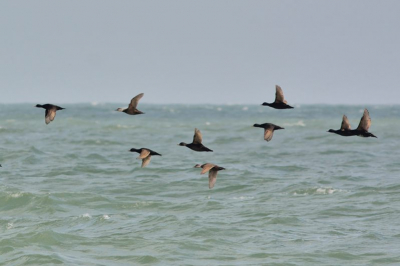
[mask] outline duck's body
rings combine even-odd
[[[136,152],[140,154],[138,158],[136,159],[142,159],[142,164],[141,166],[142,168],[146,166],[150,163],[151,157],[153,155],[155,155],[162,156],[162,155],[152,150],[146,148],[142,148],[138,149],[133,148],[129,150],[132,152]]]
[[[188,144],[184,142],[179,143],[178,145],[181,146],[185,146],[195,151],[202,152],[212,152],[214,151],[206,147],[202,144],[202,135],[200,131],[196,127],[195,129],[195,134],[194,132],[193,142]]]
[[[138,107],[137,106],[139,101],[144,95],[144,93],[140,93],[142,94],[139,94],[133,98],[132,98],[130,103],[128,107],[129,108],[120,108],[116,109],[116,111],[123,112],[130,115],[134,115],[145,114],[136,108]]]
[[[276,85],[276,94],[275,101],[272,103],[267,103],[265,102],[261,105],[266,106],[268,106],[277,109],[292,109],[293,107],[287,104],[287,102],[284,98],[283,92],[280,86]]]
[[[198,164],[195,165],[194,168],[202,168],[202,170],[201,174],[203,174],[209,171],[209,189],[212,189],[214,186],[215,185],[218,171],[223,170],[225,170],[225,168],[219,166],[214,164],[208,163],[202,165]]]
[[[60,107],[56,105],[50,104],[46,104],[42,105],[38,104],[34,107],[43,108],[46,110],[45,113],[45,123],[48,124],[52,121],[53,121],[56,115],[56,111],[66,109],[61,107]]]
[[[189,147],[188,148],[198,152],[212,152],[214,151],[206,147],[202,144],[192,143],[187,144],[183,142],[182,142],[178,145],[183,146]]]
[[[281,127],[271,123],[266,123],[262,124],[255,124],[252,126],[262,128],[264,129],[264,140],[266,140],[268,142],[272,139],[274,131],[276,130],[285,129]]]
[[[369,113],[367,109],[365,109],[363,115],[357,128],[357,129],[352,130],[350,124],[346,115],[343,116],[341,127],[339,130],[335,130],[331,129],[328,132],[337,134],[343,136],[350,136],[369,137],[373,137],[377,138],[375,135],[369,132],[368,131],[371,124],[371,119],[369,115]]]

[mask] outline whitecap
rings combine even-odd
[[[247,111],[248,110],[248,106],[247,108],[246,106],[242,108],[243,111]]]
[[[105,214],[101,217],[105,220],[111,219],[110,218],[110,216],[106,214]]]
[[[305,127],[306,125],[303,120],[299,120],[298,122],[292,123],[283,123],[282,125],[287,127],[294,126],[298,126]]]
[[[92,107],[93,106],[96,106],[100,103],[96,102],[91,102]]]
[[[207,125],[211,125],[211,123],[207,121],[205,124]]]
[[[237,197],[233,197],[232,199],[237,200],[249,200],[254,199],[254,197],[246,196],[241,196]]]
[[[330,188],[317,188],[316,190],[316,194],[332,194],[337,190]]]
[[[128,126],[124,125],[117,124],[117,128],[130,128]]]
[[[218,106],[217,111],[222,111],[222,109],[223,108],[219,107]]]
[[[12,193],[11,192],[10,197],[14,198],[18,198],[22,196],[23,196],[23,192],[18,192],[16,193]]]
[[[82,218],[89,218],[89,220],[92,216],[88,213],[86,213],[80,216]]]
[[[8,230],[13,228],[14,226],[12,222],[11,222],[7,224],[7,228]]]

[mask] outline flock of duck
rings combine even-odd
[[[368,111],[366,108],[359,124],[356,129],[352,129],[346,115],[343,116],[341,128],[337,130],[330,129],[328,132],[337,134],[343,136],[377,137],[368,131],[371,124],[371,119]],[[209,189],[211,189],[215,186],[218,171],[226,169],[210,162],[201,165],[197,164],[193,167],[198,168],[202,168],[201,174],[209,173]],[[202,144],[202,133],[195,127],[193,142],[188,144],[184,142],[177,144],[180,146],[185,146],[193,151],[202,152],[211,152],[213,151]],[[261,105],[271,107],[277,109],[293,109],[293,107],[287,104],[282,90],[280,86],[276,85],[276,90],[275,101],[272,103],[267,103],[265,102]],[[150,162],[152,156],[160,156],[162,155],[148,148],[141,148],[139,149],[133,148],[129,151],[139,153],[138,159],[142,160],[141,168],[147,166]],[[132,98],[128,108],[119,108],[115,111],[123,112],[130,115],[134,115],[145,114],[137,108],[139,101],[144,95],[144,92]],[[36,107],[45,109],[45,123],[48,124],[53,121],[56,115],[56,111],[66,109],[49,103],[43,105],[37,104]],[[264,123],[262,124],[254,124],[253,127],[259,127],[264,129],[264,140],[269,141],[272,139],[275,130],[285,129],[277,125],[270,123]]]

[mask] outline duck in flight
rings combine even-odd
[[[252,125],[255,127],[259,127],[264,129],[264,140],[266,140],[268,142],[272,139],[274,131],[276,130],[285,129],[281,127],[271,123],[265,123],[263,124],[256,124]]]
[[[39,108],[43,108],[46,110],[45,113],[45,123],[48,124],[52,121],[53,121],[56,115],[56,111],[66,109],[52,104],[46,104],[42,105],[38,104],[35,106]]]
[[[138,149],[133,148],[129,150],[131,151],[129,152],[136,152],[140,154],[138,158],[136,159],[142,159],[142,164],[141,166],[142,168],[146,166],[150,163],[151,157],[153,155],[155,155],[162,156],[162,155],[152,150],[146,148],[142,148]]]
[[[116,109],[116,111],[123,112],[127,114],[132,115],[144,114],[144,113],[138,110],[137,107],[139,101],[144,95],[144,93],[141,93],[139,94],[133,98],[132,98],[130,103],[128,107],[129,108],[120,108]]]
[[[352,136],[369,137],[373,137],[377,138],[375,135],[369,132],[368,131],[371,124],[371,119],[369,115],[369,113],[367,109],[365,109],[363,115],[357,128],[358,129],[352,130],[348,119],[346,115],[343,116],[341,127],[339,130],[335,130],[331,129],[328,132],[337,134],[343,136]]]
[[[288,105],[286,100],[284,98],[283,92],[280,86],[276,85],[276,90],[275,101],[272,103],[267,103],[265,102],[261,105],[265,106],[269,106],[276,109],[289,109],[293,108],[292,106]]]
[[[201,152],[205,151],[208,152],[212,152],[214,151],[206,147],[202,144],[202,135],[200,131],[196,127],[195,129],[195,134],[194,132],[193,142],[189,144],[182,142],[177,145],[181,146],[185,146],[195,151]]]
[[[203,174],[207,172],[209,172],[209,189],[212,189],[214,186],[215,185],[218,171],[223,170],[225,170],[225,168],[219,166],[214,164],[208,163],[202,165],[198,164],[195,165],[194,168],[202,168],[201,174]]]

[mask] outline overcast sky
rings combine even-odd
[[[101,1],[97,0],[39,1],[1,0],[0,8],[0,103],[28,102],[40,103],[107,102],[129,102],[131,98],[141,92],[146,93],[141,103],[252,103],[257,104],[274,101],[276,83],[281,86],[289,104],[325,103],[338,104],[400,104],[400,1],[339,0],[331,1],[266,1],[187,1]]]

